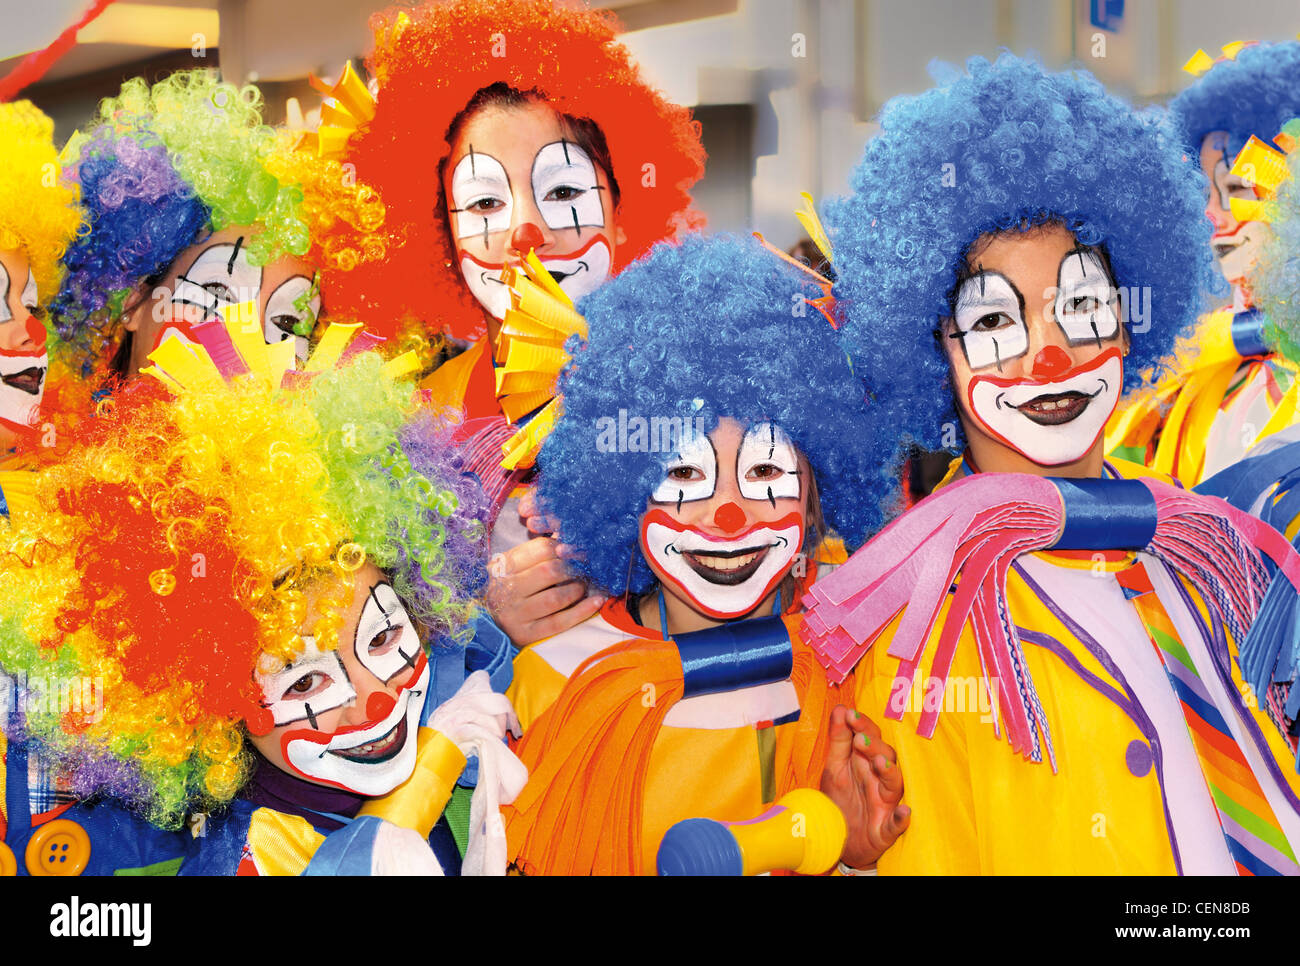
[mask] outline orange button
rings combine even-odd
[[[66,819],[55,819],[39,827],[28,842],[25,855],[26,868],[32,876],[77,876],[84,871],[90,858],[91,848],[89,837],[83,828],[74,821]]]
[[[4,843],[0,841],[0,877],[15,876],[17,872],[17,865],[15,856],[11,849]]]

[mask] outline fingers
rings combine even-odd
[[[910,824],[911,809],[906,805],[898,804],[883,820],[880,827],[880,844],[886,849],[900,837]]]
[[[901,801],[904,786],[902,774],[902,770],[884,754],[876,754],[871,759],[871,769],[879,781],[879,795],[882,802],[889,804],[896,804]]]
[[[526,567],[510,570],[500,576],[494,576],[491,581],[496,585],[492,590],[497,593],[504,593],[507,597],[518,599],[529,597],[555,585],[571,581],[572,577],[565,562],[552,555]]]
[[[533,641],[545,639],[569,629],[586,620],[598,612],[608,598],[602,594],[596,594],[592,596],[584,597],[568,608],[548,616],[533,623]]]
[[[530,487],[520,501],[518,507],[518,514],[529,531],[538,535],[549,535],[559,531],[559,521],[552,516],[545,514],[540,507],[536,494],[535,488]]]
[[[530,486],[519,500],[518,509],[518,513],[520,517],[526,519],[539,513],[539,510],[535,487]]]
[[[516,575],[536,565],[558,558],[557,543],[554,539],[546,537],[535,537],[506,551],[502,556],[506,575]]]
[[[844,705],[837,705],[832,711],[830,718],[827,751],[827,767],[847,761],[852,754],[856,736],[850,724],[852,713]]]

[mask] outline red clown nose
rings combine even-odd
[[[1035,378],[1050,379],[1068,372],[1072,366],[1072,359],[1060,346],[1048,345],[1038,352],[1033,363],[1032,374]]]
[[[530,222],[525,222],[517,227],[511,235],[511,248],[517,252],[525,254],[542,246],[545,241],[543,233],[537,226]]]
[[[368,697],[366,708],[367,716],[369,720],[377,722],[386,718],[391,712],[395,706],[396,702],[394,698],[385,692],[381,691],[375,691]]]
[[[746,515],[743,509],[733,502],[728,502],[717,509],[714,518],[714,525],[726,533],[732,533],[740,531],[746,524]]]

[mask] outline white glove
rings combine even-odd
[[[468,677],[457,693],[433,712],[427,724],[452,741],[467,758],[476,754],[479,762],[478,782],[471,798],[469,840],[462,868],[462,875],[505,875],[508,860],[504,822],[500,815],[500,805],[512,802],[527,782],[527,769],[503,741],[507,730],[519,737],[521,730],[514,710],[505,695],[492,691],[486,671],[476,671]]]

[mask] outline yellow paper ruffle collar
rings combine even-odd
[[[381,341],[361,333],[362,324],[329,323],[306,363],[299,370],[295,353],[295,340],[288,339],[272,344],[265,343],[259,309],[255,302],[249,301],[225,307],[218,320],[210,320],[192,328],[196,343],[177,338],[166,340],[148,356],[153,365],[140,370],[158,379],[175,392],[203,389],[244,377],[259,379],[278,389],[294,381],[335,367],[359,334],[367,341],[357,344],[357,349],[372,348]],[[397,379],[416,371],[418,364],[415,352],[408,351],[385,363],[384,372]]]

